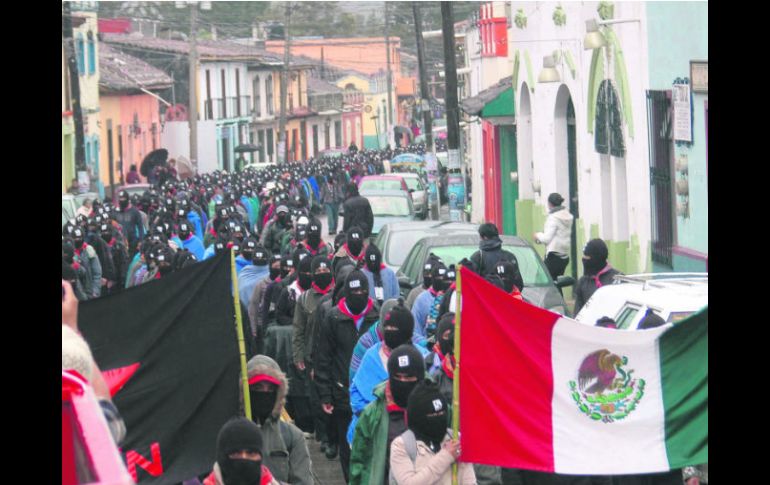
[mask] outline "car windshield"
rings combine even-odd
[[[389,196],[367,196],[367,198],[370,203],[372,210],[374,216],[410,216],[410,210],[408,202],[405,197]]]
[[[402,232],[394,232],[390,238],[385,259],[388,264],[396,266],[401,266],[412,248],[417,242],[425,236],[425,231],[404,231]]]
[[[417,191],[423,190],[422,184],[420,182],[418,178],[413,177],[409,177],[404,179],[408,188]]]
[[[403,188],[400,180],[394,179],[369,179],[367,180],[363,180],[359,188],[359,191],[370,190],[402,190]]]
[[[537,253],[530,247],[503,245],[503,249],[512,252],[516,257],[525,287],[542,286],[548,286],[553,283],[540,262]],[[465,257],[470,258],[472,254],[478,250],[478,246],[474,245],[462,246],[447,246],[430,248],[432,252],[442,259],[447,266],[451,264],[456,264]]]

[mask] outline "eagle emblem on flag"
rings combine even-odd
[[[615,355],[606,348],[593,352],[584,358],[578,372],[577,381],[570,381],[569,386],[572,397],[581,412],[593,420],[609,423],[626,418],[634,410],[644,394],[645,383],[644,379],[637,379],[632,377],[634,370],[627,370],[628,357]]]

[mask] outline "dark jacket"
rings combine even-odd
[[[111,251],[106,242],[96,233],[89,233],[86,238],[86,242],[92,246],[96,252],[98,258],[102,269],[102,273],[101,277],[109,281],[116,281],[119,279],[116,273]],[[96,282],[100,285],[101,285],[101,282]]]
[[[375,301],[370,311],[365,315],[360,327],[356,329],[355,322],[340,310],[340,305],[345,303],[343,299],[327,313],[320,329],[318,347],[318,359],[316,363],[315,378],[319,388],[319,395],[322,403],[331,403],[338,409],[350,409],[349,398],[349,368],[353,350],[358,340],[379,318],[379,307]]]
[[[113,289],[121,289],[124,287],[130,261],[129,261],[126,247],[115,237],[111,247],[108,243],[114,267],[116,277]]]
[[[575,307],[574,314],[576,315],[590,298],[596,290],[597,286],[594,277],[590,275],[583,275],[577,282],[575,293]],[[610,269],[599,276],[599,280],[602,286],[613,284],[613,279],[615,275],[622,274],[617,270],[610,267]]]
[[[141,241],[144,236],[144,227],[142,223],[142,218],[139,212],[136,208],[129,206],[126,210],[115,209],[115,218],[122,227],[123,229],[123,233],[128,240],[130,247],[134,247],[136,242]]]
[[[373,214],[369,200],[359,195],[350,197],[346,200],[343,206],[344,214],[343,232],[347,232],[351,227],[358,226],[364,233],[364,238],[370,237],[373,226]]]
[[[502,249],[502,240],[498,237],[481,241],[479,247],[480,249],[472,255],[470,259],[474,266],[474,271],[480,275],[493,274],[497,263],[501,261],[516,261],[515,256],[509,251]]]

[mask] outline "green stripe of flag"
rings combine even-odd
[[[665,413],[665,425],[666,447],[670,467],[674,469],[708,462],[708,306],[679,323],[662,335],[659,343],[663,400]]]

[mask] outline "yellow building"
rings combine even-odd
[[[363,148],[371,149],[384,148],[389,138],[387,127],[394,124],[394,119],[386,120],[388,94],[386,88],[385,76],[368,76],[363,74],[350,72],[351,73],[337,80],[336,85],[343,89],[354,88],[364,93],[363,116],[363,128],[362,126],[364,144]],[[392,100],[396,99],[395,92],[391,92]]]

